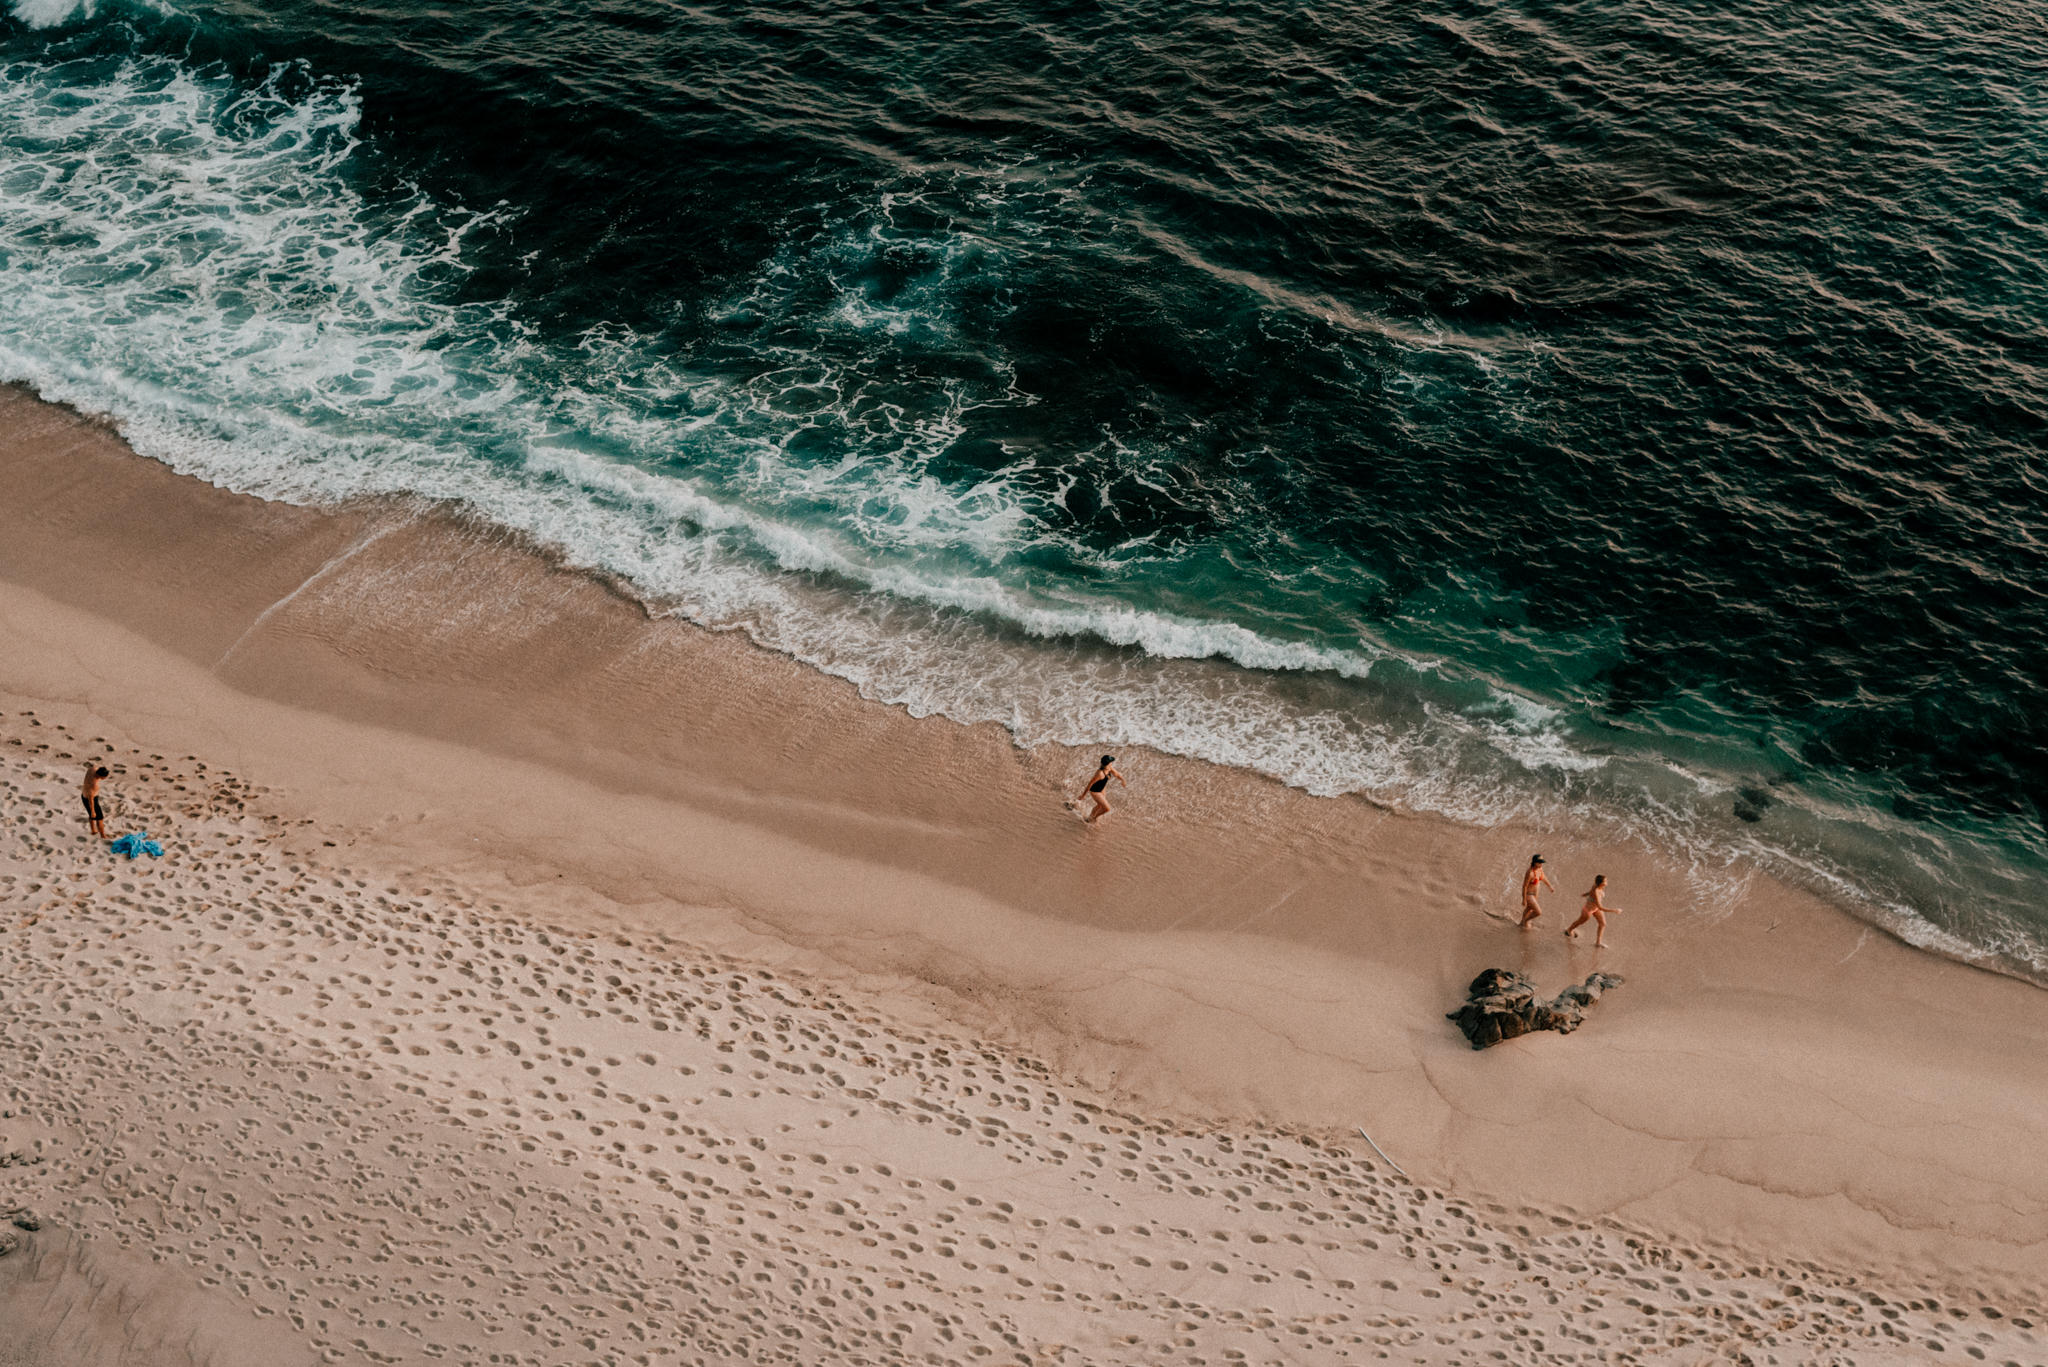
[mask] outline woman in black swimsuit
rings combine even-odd
[[[1104,794],[1108,782],[1113,778],[1121,785],[1129,787],[1123,775],[1114,767],[1114,756],[1103,755],[1098,768],[1084,792],[1076,797],[1077,804],[1083,797],[1093,797],[1094,809],[1085,819],[1090,824],[1111,810]]]
[[[99,792],[101,781],[110,776],[107,767],[88,764],[81,788],[81,798],[89,819],[89,827],[93,835],[102,839],[107,839],[104,827],[104,808]]]

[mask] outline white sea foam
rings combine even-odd
[[[93,88],[0,95],[43,175],[9,178],[0,216],[13,263],[0,365],[52,397],[118,416],[135,446],[179,469],[241,490],[303,502],[400,493],[458,502],[558,549],[571,563],[621,576],[655,601],[711,625],[740,625],[765,644],[856,682],[868,695],[918,712],[1005,723],[1023,741],[1140,743],[1258,769],[1321,793],[1374,791],[1480,819],[1504,819],[1527,802],[1503,786],[1459,788],[1449,751],[1504,730],[1489,719],[1463,729],[1398,724],[1362,713],[1352,698],[1306,700],[1286,674],[1365,678],[1383,652],[1278,638],[1226,619],[1200,619],[1003,574],[1001,562],[1048,533],[1033,496],[999,475],[963,488],[932,477],[925,458],[951,440],[972,394],[964,385],[913,424],[883,425],[858,466],[813,467],[789,460],[783,392],[808,384],[825,410],[845,407],[848,379],[797,355],[786,373],[740,384],[711,381],[656,358],[624,328],[584,336],[571,380],[543,393],[525,361],[536,344],[502,312],[442,302],[467,236],[490,222],[423,202],[376,210],[339,173],[356,146],[357,102],[340,88],[287,105],[268,90],[242,94],[179,70],[131,68]],[[593,448],[653,453],[694,443],[724,457],[687,474],[626,463]],[[1513,740],[1557,760],[1567,752],[1543,718],[1513,710]],[[58,227],[84,248],[38,253],[27,242]],[[917,247],[942,272],[972,254]],[[481,460],[465,444],[480,439],[511,459]],[[767,306],[780,283],[759,286],[746,306]],[[764,279],[802,273],[779,262]]]
[[[1049,534],[1035,496],[999,474],[965,487],[935,478],[928,461],[955,438],[972,395],[964,384],[912,419],[864,415],[874,440],[856,458],[823,467],[789,459],[792,388],[824,395],[810,410],[843,418],[857,405],[846,376],[796,356],[789,370],[738,383],[705,378],[649,352],[625,329],[595,330],[581,341],[576,367],[552,375],[532,363],[535,343],[504,309],[444,302],[468,237],[493,221],[424,201],[372,207],[340,172],[357,149],[358,101],[348,88],[328,88],[289,103],[271,85],[248,93],[173,67],[134,66],[89,86],[15,71],[0,93],[22,166],[0,191],[0,241],[10,248],[5,354],[11,372],[70,402],[118,416],[136,443],[186,471],[265,495],[311,501],[404,491],[465,502],[669,601],[719,603],[733,613],[768,606],[697,583],[717,557],[692,539],[732,553],[745,548],[783,570],[820,573],[938,607],[992,615],[1043,639],[1089,636],[1165,658],[1225,657],[1250,667],[1365,674],[1376,653],[1282,640],[1239,625],[1035,589],[999,573],[1000,562]],[[688,474],[635,466],[585,448],[592,443],[651,457],[695,447],[712,454]],[[477,460],[478,443],[512,460]]]
[[[105,13],[113,13],[124,7],[162,17],[175,16],[181,12],[165,0],[109,0],[103,5],[101,0],[8,0],[8,9],[17,20],[32,29],[47,30],[87,24]]]
[[[0,77],[0,376],[118,420],[133,446],[179,470],[248,493],[306,503],[388,494],[452,501],[634,586],[661,610],[738,630],[916,713],[1004,724],[1021,743],[1138,744],[1265,772],[1319,794],[1361,793],[1470,822],[1598,822],[1695,855],[1709,903],[1732,873],[1730,847],[1702,833],[1702,786],[1616,805],[1608,755],[1588,753],[1557,709],[1362,640],[1336,645],[1117,596],[1119,556],[1163,554],[1150,544],[1109,551],[1059,539],[1049,494],[1022,463],[967,485],[933,473],[973,406],[1015,397],[1000,365],[938,383],[910,403],[850,365],[788,346],[749,378],[696,370],[623,327],[601,327],[552,350],[505,305],[457,302],[473,239],[498,221],[414,195],[374,198],[358,189],[360,105],[349,87],[302,80],[244,89],[173,65],[137,60],[124,66],[14,67]],[[959,284],[989,264],[989,245],[896,227],[882,219],[790,246],[727,306],[731,314],[775,318],[822,278],[824,325],[949,336]],[[1021,555],[1046,547],[1100,572],[1112,589],[1019,569]],[[916,267],[881,300],[864,291],[862,263],[884,248]],[[823,462],[794,455],[792,437],[823,423],[846,436],[842,456]],[[1109,454],[1141,482],[1154,456],[1118,450]],[[38,17],[58,14],[56,0],[15,0]],[[1384,685],[1385,665],[1430,691]],[[1915,942],[1962,953],[1926,925]],[[1842,877],[1815,858],[1810,881]]]
[[[40,29],[51,28],[71,22],[92,19],[96,10],[95,0],[11,0],[10,9],[17,19],[32,28]]]

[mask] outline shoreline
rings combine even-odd
[[[1054,1074],[1167,1124],[1270,1127],[1332,1145],[1361,1125],[1417,1183],[1465,1196],[1942,1289],[1972,1285],[2012,1309],[2048,1280],[2048,1174],[2013,1163],[2048,1130],[2048,992],[1913,949],[1809,895],[1759,876],[1694,910],[1690,871],[1650,854],[1583,847],[1562,831],[1472,829],[1306,794],[1244,772],[1134,750],[1119,757],[1135,784],[1097,831],[1061,807],[1095,756],[1050,746],[1021,752],[1000,728],[915,718],[739,637],[652,616],[601,583],[443,513],[390,506],[319,512],[228,494],[133,455],[107,426],[7,389],[0,394],[0,466],[14,495],[0,512],[0,689],[7,708],[105,728],[150,753],[191,754],[275,791],[278,811],[382,867],[438,870],[518,924],[572,923],[639,941],[660,933],[795,970],[1042,1061]],[[1530,1038],[1475,1055],[1444,1019],[1479,969],[1525,970],[1548,992],[1597,968],[1624,976],[1575,1036]],[[1624,908],[1601,954],[1558,937],[1573,899],[1553,896],[1540,933],[1517,936],[1507,918],[1529,850],[1571,879],[1606,871]]]

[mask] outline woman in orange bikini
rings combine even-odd
[[[1556,888],[1547,877],[1544,858],[1540,854],[1533,857],[1524,878],[1522,889],[1522,906],[1519,928],[1526,930],[1542,913],[1538,898],[1539,889],[1546,886]]]
[[[1604,947],[1604,933],[1607,914],[1617,914],[1621,909],[1609,907],[1604,904],[1605,875],[1596,875],[1592,885],[1588,890],[1578,919],[1564,932],[1568,938],[1576,938],[1577,929],[1590,919],[1597,923],[1595,947]]]

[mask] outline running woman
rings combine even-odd
[[[1115,761],[1113,756],[1103,755],[1097,770],[1082,794],[1076,795],[1076,804],[1084,797],[1093,797],[1094,809],[1085,819],[1090,825],[1111,810],[1104,791],[1112,778],[1125,788],[1129,787],[1123,775],[1114,767]]]

